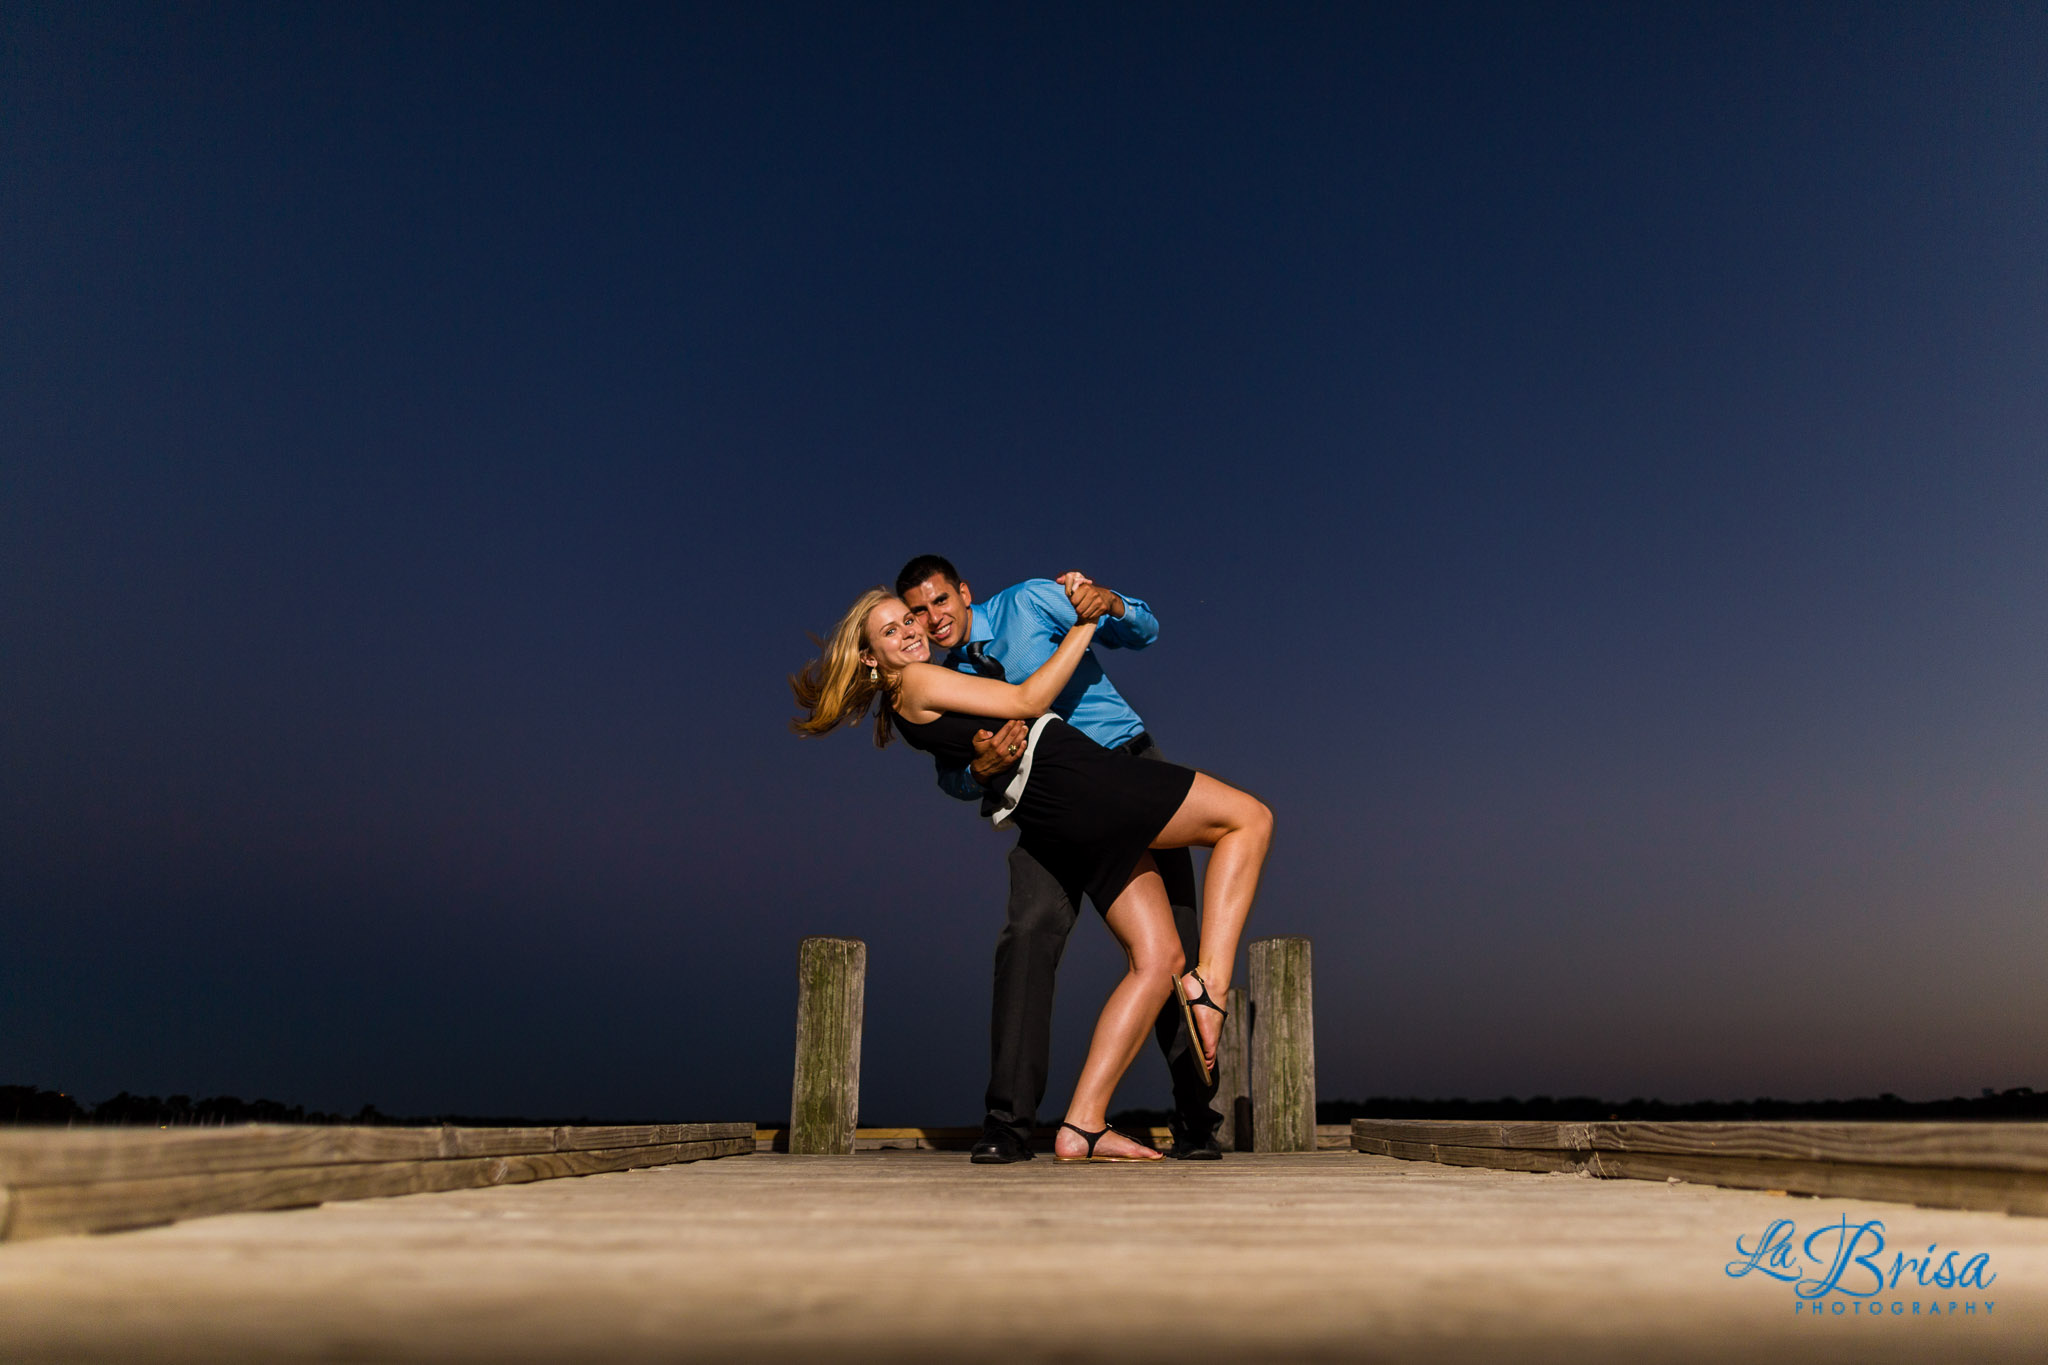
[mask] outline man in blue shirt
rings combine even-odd
[[[1059,881],[1020,844],[1009,854],[1010,880],[1007,921],[996,945],[991,1066],[983,1137],[972,1149],[975,1163],[1004,1163],[1031,1158],[1031,1132],[1047,1081],[1054,982],[1058,964],[1079,911]],[[1021,681],[1049,659],[1077,619],[1076,602],[1060,584],[1041,578],[1014,585],[979,603],[949,561],[927,554],[907,562],[895,581],[896,592],[924,625],[937,663],[1010,682]],[[1146,758],[1164,758],[1138,715],[1112,684],[1091,647],[1051,709],[1098,743]],[[1216,1160],[1214,1085],[1204,1081],[1176,1002],[1168,1001],[1154,1030],[1169,1067],[1175,1099],[1172,1157]],[[939,768],[939,785],[956,798],[979,801],[1001,772],[1014,764],[1025,734],[1025,722],[1011,721],[997,731],[977,734],[972,768]],[[1143,649],[1157,639],[1158,623],[1145,602],[1090,585],[1080,588],[1106,606],[1093,644],[1109,648]],[[1153,850],[1188,962],[1199,958],[1199,931],[1190,850]]]

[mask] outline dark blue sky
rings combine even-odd
[[[1281,830],[1252,932],[1314,936],[1322,1094],[1939,1095],[2048,1081],[2039,974],[2048,956],[2048,7],[1838,6],[702,7],[8,6],[0,29],[0,1078],[73,1090],[260,1094],[326,1108],[767,1118],[787,1108],[796,940],[822,931],[870,942],[865,1116],[967,1123],[978,1115],[1004,848],[908,749],[791,738],[784,676],[848,600],[917,551],[949,553],[980,589],[1077,567],[1156,606],[1160,644],[1110,665],[1170,753],[1266,796]],[[1061,1105],[1119,955],[1091,915],[1064,969],[1051,1108]],[[1160,1102],[1162,1068],[1147,1054],[1119,1102]]]

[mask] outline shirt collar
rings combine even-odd
[[[953,650],[956,655],[963,657],[967,646],[977,643],[986,643],[995,639],[995,632],[987,610],[984,605],[977,605],[974,609],[968,637]]]
[[[989,603],[981,603],[973,607],[969,635],[963,645],[992,640],[995,634]]]

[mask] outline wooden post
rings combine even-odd
[[[788,1151],[797,1154],[852,1154],[854,1147],[858,1105],[866,948],[861,940],[826,937],[806,937],[800,944],[797,1036]]]
[[[1252,1099],[1255,1152],[1311,1152],[1316,1150],[1314,1061],[1310,939],[1289,935],[1258,940],[1249,944],[1250,992],[1255,1018],[1252,1031]]]
[[[1226,1151],[1253,1151],[1253,1128],[1250,1092],[1249,1041],[1252,1025],[1248,996],[1242,987],[1231,987],[1225,1002],[1228,1011],[1218,1049],[1218,1087],[1211,1105],[1222,1119],[1216,1135],[1220,1147]]]

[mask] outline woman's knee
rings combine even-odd
[[[1176,936],[1159,943],[1142,945],[1131,953],[1131,971],[1133,975],[1167,984],[1186,970],[1185,954]]]
[[[1241,794],[1241,799],[1232,813],[1234,827],[1249,834],[1263,842],[1269,841],[1273,832],[1274,818],[1271,809],[1263,802],[1247,794]]]

